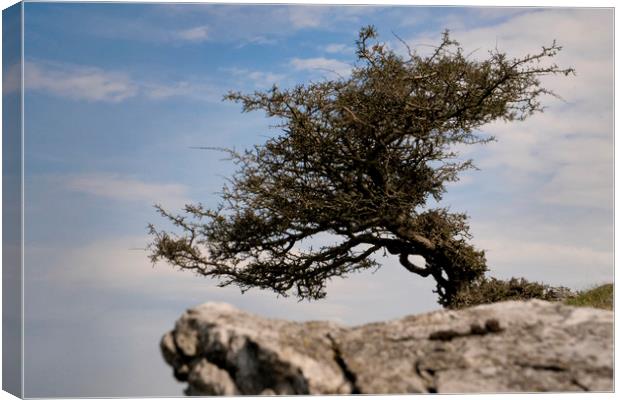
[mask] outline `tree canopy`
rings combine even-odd
[[[482,144],[494,139],[479,132],[484,125],[497,120],[521,120],[543,110],[539,98],[552,92],[543,87],[540,80],[543,75],[572,73],[573,69],[546,62],[562,49],[555,42],[535,53],[512,59],[495,48],[484,60],[472,58],[445,32],[439,45],[424,56],[408,47],[404,57],[378,41],[374,27],[362,28],[357,41],[357,61],[349,76],[298,85],[290,89],[273,88],[248,94],[231,92],[224,98],[241,104],[244,112],[261,110],[276,121],[279,133],[264,143],[241,152],[223,148],[239,167],[223,190],[220,206],[211,209],[199,204],[187,205],[184,213],[176,215],[158,206],[158,211],[178,228],[169,232],[152,226],[151,261],[164,260],[180,268],[218,279],[221,285],[237,284],[243,291],[253,287],[269,289],[283,295],[293,294],[303,299],[323,298],[328,279],[379,266],[375,253],[393,254],[408,271],[423,277],[434,277],[440,304],[449,305],[457,290],[483,276],[487,269],[484,252],[473,247],[466,215],[431,205],[440,201],[448,183],[459,180],[459,173],[474,167],[472,161],[461,159],[456,146]],[[309,246],[313,239],[328,237],[331,244]],[[422,256],[425,263],[415,263],[411,256]]]

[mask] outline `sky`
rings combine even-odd
[[[155,202],[175,211],[192,201],[215,207],[220,187],[235,168],[219,154],[190,148],[196,146],[247,148],[279,133],[261,113],[242,114],[239,105],[221,101],[229,89],[245,92],[347,75],[355,62],[353,45],[360,27],[375,24],[383,41],[401,54],[405,51],[392,31],[420,52],[426,52],[446,28],[475,57],[485,57],[495,47],[515,57],[535,52],[555,39],[565,48],[555,59],[560,66],[575,67],[577,76],[544,78],[544,83],[563,98],[543,98],[547,110],[523,122],[493,123],[481,129],[498,140],[482,147],[462,149],[480,167],[449,187],[442,204],[469,214],[473,243],[486,251],[490,276],[501,278],[520,277],[579,290],[613,280],[613,14],[611,9],[345,6],[308,6],[172,4],[82,4],[33,2],[25,4],[25,151],[25,396],[180,396],[184,385],[176,382],[158,350],[158,341],[185,309],[207,301],[223,301],[259,315],[297,320],[327,319],[351,325],[439,309],[432,281],[409,273],[394,259],[379,257],[382,268],[329,282],[326,300],[302,302],[255,289],[242,295],[237,288],[218,288],[216,282],[161,264],[151,265],[143,248],[148,242],[147,223],[164,224],[153,208]],[[9,67],[2,90],[5,96],[16,95],[18,74]]]

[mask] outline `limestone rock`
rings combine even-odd
[[[613,391],[613,312],[589,308],[579,308],[536,300],[525,301],[513,301],[479,306],[457,311],[445,310],[396,320],[346,328],[331,322],[295,322],[261,318],[220,303],[207,303],[187,311],[177,322],[174,330],[164,335],[160,344],[164,360],[172,366],[177,379],[188,382],[187,394],[198,395],[289,394],[340,394],[436,393],[571,391]]]

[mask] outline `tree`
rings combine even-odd
[[[495,120],[522,120],[543,109],[539,101],[540,95],[554,94],[541,85],[540,76],[552,74],[568,75],[574,71],[543,63],[562,49],[554,43],[537,53],[514,59],[495,49],[483,61],[470,58],[446,31],[440,43],[430,55],[421,55],[409,48],[405,58],[376,41],[376,30],[372,26],[361,29],[357,43],[357,62],[349,77],[299,85],[285,91],[273,85],[273,89],[246,94],[231,91],[224,99],[241,103],[244,112],[261,110],[276,121],[282,133],[245,152],[224,149],[239,168],[222,191],[222,202],[215,210],[199,205],[187,205],[184,214],[176,215],[158,207],[159,212],[178,228],[176,233],[151,228],[151,261],[164,260],[182,269],[220,279],[220,286],[236,284],[244,291],[255,286],[285,295],[293,293],[304,300],[325,297],[325,281],[356,271],[380,266],[372,255],[382,251],[397,256],[401,265],[414,274],[435,279],[440,303],[448,307],[459,289],[483,276],[487,269],[484,252],[471,246],[467,215],[428,205],[431,198],[440,202],[447,182],[457,181],[461,172],[475,167],[471,160],[461,160],[456,146],[486,143],[494,139],[480,133],[479,128]],[[309,247],[308,240],[327,235],[333,244]],[[412,262],[411,256],[423,256],[424,264]]]

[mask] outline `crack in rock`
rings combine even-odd
[[[329,332],[326,336],[331,343],[331,347],[334,354],[334,359],[337,364],[340,368],[342,372],[345,379],[350,383],[351,387],[351,394],[360,394],[362,393],[360,389],[357,385],[357,376],[348,366],[342,355],[342,353],[338,344],[334,338]]]
[[[422,360],[417,360],[415,363],[415,370],[417,375],[421,378],[425,385],[426,391],[429,393],[437,393],[437,386],[435,380],[435,371],[431,368],[422,368]]]

